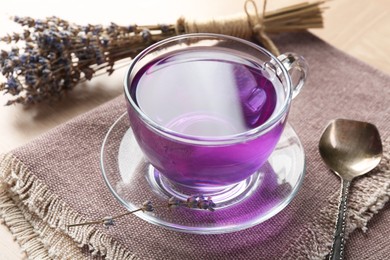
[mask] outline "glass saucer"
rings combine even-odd
[[[192,209],[185,207],[180,207],[173,209],[166,207],[170,196],[153,188],[155,184],[151,182],[151,177],[154,173],[153,167],[145,160],[135,139],[126,112],[113,123],[106,136],[101,149],[101,168],[104,179],[110,191],[124,206],[128,211],[138,210],[144,201],[151,200],[155,208],[154,212],[138,212],[134,214],[147,222],[177,231],[201,234],[216,234],[232,232],[248,228],[265,221],[284,209],[291,201],[299,189],[304,178],[305,168],[305,157],[303,148],[299,139],[292,127],[287,124],[278,145],[268,160],[257,173],[256,181],[249,195],[230,206],[219,208],[213,212],[206,210]]]

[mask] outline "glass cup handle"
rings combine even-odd
[[[284,53],[277,57],[289,73],[292,83],[292,97],[293,99],[298,95],[306,81],[308,74],[308,64],[305,59],[301,56],[294,53]]]

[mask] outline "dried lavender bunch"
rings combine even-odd
[[[215,211],[216,204],[213,202],[211,197],[207,197],[207,198],[202,195],[195,195],[189,197],[186,201],[182,201],[174,197],[172,197],[168,200],[168,204],[162,205],[153,206],[152,202],[148,200],[143,203],[141,207],[135,210],[127,212],[114,216],[107,216],[102,219],[85,222],[67,225],[67,227],[73,227],[87,225],[98,224],[102,224],[107,227],[115,225],[115,220],[123,217],[127,215],[133,214],[140,211],[145,212],[153,212],[157,208],[167,208],[171,209],[179,207],[195,208],[204,210]]]
[[[254,0],[245,0],[245,16],[238,18],[230,18],[218,20],[213,19],[205,22],[188,21],[183,17],[179,18],[175,24],[142,26],[133,25],[127,26],[119,26],[113,23],[109,26],[93,25],[82,26],[70,23],[57,17],[51,17],[44,20],[35,20],[29,17],[15,17],[14,21],[24,27],[24,33],[16,33],[0,38],[0,40],[9,44],[23,42],[25,46],[21,49],[14,47],[9,51],[1,51],[0,60],[0,69],[5,78],[4,82],[0,84],[0,90],[13,96],[5,105],[10,105],[15,103],[30,104],[57,99],[69,90],[73,89],[78,83],[89,80],[99,72],[111,74],[118,61],[127,58],[131,58],[146,47],[155,42],[178,34],[206,32],[211,33],[222,33],[250,40],[256,39],[277,55],[278,50],[266,33],[274,33],[290,31],[300,31],[312,28],[323,28],[322,10],[322,5],[328,0],[320,0],[295,4],[272,11],[266,12],[266,0],[263,4],[263,10],[260,14]],[[255,14],[249,13],[248,6],[254,7]]]
[[[55,17],[50,17],[44,20],[38,20],[28,17],[14,17],[13,20],[24,28],[24,33],[16,33],[0,38],[0,41],[15,45],[9,51],[1,50],[0,63],[1,74],[6,78],[0,85],[0,90],[15,96],[6,103],[7,106],[18,102],[26,105],[60,98],[66,92],[74,88],[78,83],[89,80],[99,72],[111,74],[114,70],[114,65],[120,60],[133,57],[146,47],[155,42],[174,35],[175,31],[173,26],[163,25],[138,27],[137,25],[121,26],[112,23],[108,26],[94,25],[83,26],[69,23],[65,20]],[[24,48],[15,47],[17,43],[24,43]]]

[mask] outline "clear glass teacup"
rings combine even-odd
[[[153,167],[154,180],[150,181],[152,187],[162,189],[168,194],[181,198],[195,194],[217,197],[221,201],[226,201],[240,194],[249,186],[254,175],[267,160],[278,142],[286,123],[292,99],[298,94],[307,77],[308,66],[303,58],[293,53],[288,53],[276,57],[262,47],[247,41],[233,37],[213,34],[190,34],[173,37],[159,42],[144,50],[134,59],[127,72],[124,84],[128,114],[135,137],[145,157]]]

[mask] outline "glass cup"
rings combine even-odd
[[[132,62],[125,77],[124,86],[128,114],[134,136],[146,159],[150,163],[149,176],[151,188],[170,196],[174,196],[184,200],[195,194],[213,197],[214,202],[225,206],[238,201],[248,196],[256,185],[261,182],[257,173],[261,166],[265,163],[277,144],[285,126],[292,100],[300,91],[307,77],[308,66],[304,58],[293,53],[287,53],[276,57],[265,49],[255,44],[235,37],[213,34],[188,34],[174,37],[158,42],[141,52]]]

